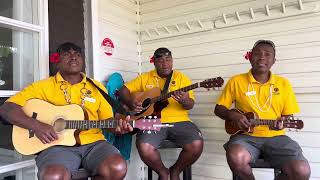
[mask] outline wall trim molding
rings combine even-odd
[[[139,34],[142,42],[146,42],[160,39],[167,38],[184,35],[188,34],[197,33],[236,26],[261,22],[265,21],[281,19],[290,17],[299,16],[315,13],[319,12],[320,8],[320,4],[318,2],[304,3],[300,0],[295,1],[297,2],[292,2],[288,3],[282,2],[278,4],[269,5],[267,4],[264,6],[258,8],[254,8],[250,7],[247,11],[236,11],[233,13],[224,13],[220,16],[216,17],[205,17],[207,18],[200,17],[197,19],[192,19],[188,21],[183,21],[172,24],[158,24],[147,28],[142,25]]]
[[[214,27],[218,29],[219,28],[223,28],[241,25],[260,22],[265,21],[279,19],[308,14],[319,12],[319,4],[311,3],[307,4],[303,4],[301,0],[297,0],[297,2],[295,3],[286,4],[285,2],[282,2],[277,5],[269,6],[267,3],[263,8],[255,9],[250,7],[248,11],[244,11],[240,12],[237,11],[232,14],[222,14],[219,18],[214,21]]]

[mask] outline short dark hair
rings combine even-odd
[[[163,56],[163,55],[170,56],[172,55],[170,50],[164,47],[160,47],[162,48],[157,48],[159,49],[155,50],[154,54],[154,58],[159,58]]]
[[[73,50],[80,53],[81,55],[82,51],[81,48],[77,45],[73,43],[69,42],[66,42],[62,44],[57,48],[56,53],[57,51],[60,55],[62,52],[66,52],[72,49]]]
[[[269,40],[260,40],[256,41],[252,49],[253,51],[255,47],[261,44],[265,44],[270,45],[274,50],[274,54],[276,52],[275,45],[273,41]]]

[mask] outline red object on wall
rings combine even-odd
[[[111,56],[113,53],[114,45],[111,39],[109,38],[105,38],[102,42],[101,46],[102,46],[103,51],[106,55]]]

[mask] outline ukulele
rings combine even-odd
[[[238,110],[235,110],[245,115],[249,121],[251,125],[247,130],[240,129],[235,122],[229,120],[225,120],[225,129],[228,134],[234,135],[240,133],[245,133],[243,132],[251,133],[254,131],[254,127],[260,125],[266,125],[270,127],[272,127],[276,121],[280,121],[279,120],[265,119],[259,119],[257,115],[253,112],[250,112],[244,113]],[[304,125],[303,121],[292,117],[288,117],[287,119],[283,121],[283,127],[285,128],[302,129]]]

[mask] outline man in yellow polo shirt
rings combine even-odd
[[[36,136],[45,144],[55,141],[58,137],[52,126],[46,124],[29,117],[24,113],[21,107],[30,99],[40,99],[55,105],[79,104],[88,114],[89,120],[101,120],[113,117],[112,108],[93,84],[86,79],[86,75],[82,72],[84,65],[84,60],[83,60],[80,47],[72,43],[63,43],[57,50],[59,62],[57,62],[58,71],[55,76],[33,83],[14,96],[8,99],[0,109],[0,115],[9,122],[23,128],[32,130]],[[119,180],[124,178],[126,173],[126,163],[117,149],[106,141],[102,133],[101,129],[89,129],[89,130],[80,131],[77,146],[54,146],[40,152],[36,158],[36,162],[38,169],[38,175],[39,179],[71,179],[73,175],[81,166],[98,177],[105,179]],[[132,131],[132,127],[128,124],[128,117],[125,121],[120,120],[116,131],[121,132]],[[97,85],[106,91],[103,85],[96,81],[92,81]]]
[[[200,130],[192,123],[188,115],[188,110],[192,109],[194,105],[194,95],[192,91],[187,92],[177,91],[172,97],[168,99],[168,103],[167,107],[163,108],[161,112],[161,123],[169,123],[175,125],[171,128],[162,128],[160,132],[148,134],[149,133],[138,132],[136,144],[140,155],[143,161],[159,175],[159,180],[168,180],[169,174],[171,180],[178,180],[180,172],[197,160],[201,154],[203,149],[203,141]],[[173,62],[171,52],[166,48],[158,48],[153,55],[155,69],[149,72],[144,73],[125,85],[120,92],[120,97],[128,107],[136,112],[140,112],[142,109],[142,103],[132,97],[131,93],[151,90],[153,88],[157,87],[163,90],[167,79],[172,72],[172,75],[167,93],[191,85],[191,82],[187,76],[176,70],[172,70]],[[183,148],[176,163],[168,169],[163,165],[158,149],[165,138],[175,143]]]
[[[254,45],[249,58],[252,68],[248,73],[241,74],[231,77],[216,104],[215,110],[215,114],[226,121],[232,121],[240,129],[247,130],[251,124],[245,115],[239,112],[230,109],[232,104],[235,103],[235,108],[244,112],[253,112],[262,119],[279,119],[270,127],[265,125],[255,126],[253,133],[247,133],[232,135],[229,141],[225,145],[228,163],[232,172],[242,179],[250,180],[254,179],[249,163],[253,163],[261,156],[274,167],[281,168],[282,172],[276,179],[301,180],[307,180],[310,176],[310,168],[308,163],[302,153],[302,149],[297,143],[287,136],[286,137],[283,128],[283,120],[300,111],[292,88],[288,80],[280,76],[271,73],[270,69],[275,62],[275,46],[273,42],[268,40],[259,40]]]

